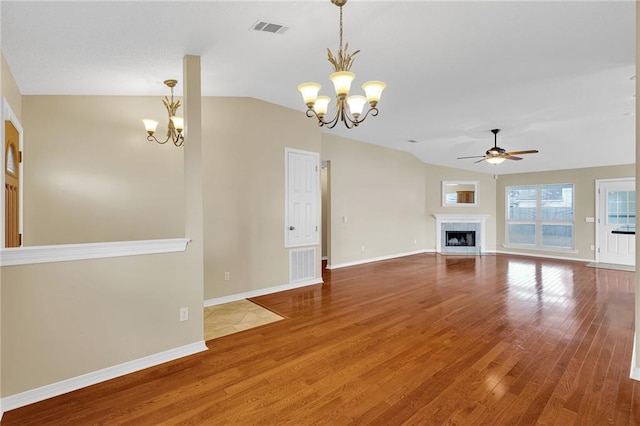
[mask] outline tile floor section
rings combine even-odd
[[[259,326],[284,319],[284,317],[245,299],[224,304],[204,308],[204,327],[205,341],[217,338]]]

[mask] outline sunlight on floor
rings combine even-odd
[[[283,317],[261,306],[247,300],[241,300],[224,304],[204,308],[204,323],[205,341],[217,338],[284,319]]]

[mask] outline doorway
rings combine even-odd
[[[20,220],[20,171],[21,153],[19,149],[19,132],[10,120],[5,120],[4,137],[4,210],[5,222],[4,226],[5,238],[5,248],[21,247]]]
[[[610,179],[596,180],[597,219],[596,224],[596,262],[624,265],[635,265],[635,229],[636,217],[635,178],[621,178],[619,179]]]

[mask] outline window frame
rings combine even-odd
[[[523,249],[565,252],[576,252],[575,219],[575,183],[566,182],[564,183],[528,184],[518,185],[505,186],[505,239],[504,246]],[[557,186],[571,186],[571,208],[572,220],[566,221],[543,219],[542,202],[542,187]],[[515,188],[534,188],[536,196],[535,201],[535,220],[515,219],[510,219],[509,208],[510,208],[509,197],[509,192]],[[548,245],[544,245],[543,231],[544,227],[550,225],[571,226],[571,247],[566,247]],[[510,242],[510,225],[534,225],[534,244],[518,243]]]

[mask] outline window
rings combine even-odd
[[[507,186],[507,244],[547,249],[574,249],[574,184],[551,184],[547,185]]]
[[[635,225],[635,191],[613,191],[607,193],[607,224]]]

